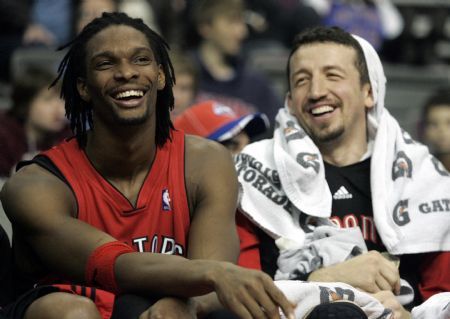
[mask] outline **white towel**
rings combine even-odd
[[[369,142],[374,144],[371,162],[371,185],[374,219],[377,229],[384,244],[391,254],[402,254],[450,250],[450,175],[422,144],[413,141],[384,107],[385,90],[386,80],[380,59],[371,45],[362,38],[355,36],[363,49],[368,68],[375,106],[368,114]],[[323,160],[317,147],[286,108],[279,109],[273,139],[250,144],[236,158],[236,166],[242,193],[239,207],[248,217],[275,239],[285,237],[302,245],[305,239],[305,233],[300,220],[307,220],[302,213],[308,216],[322,218],[330,216],[332,199],[330,191],[325,179]]]
[[[393,317],[391,310],[387,309],[377,300],[373,297],[354,288],[349,285],[342,283],[303,282],[301,281],[274,281],[277,286],[292,303],[296,304],[295,313],[295,318],[302,319],[314,307],[320,304],[324,304],[339,301],[352,301],[362,309],[369,319],[389,319]]]
[[[446,292],[444,293],[440,293],[432,296],[419,306],[412,309],[411,316],[412,314],[412,319],[450,319],[450,292]]]
[[[359,227],[354,227],[345,229],[341,229],[335,226],[319,226],[312,232],[306,234],[305,243],[302,247],[294,247],[284,238],[276,239],[276,244],[280,251],[280,254],[277,263],[278,268],[275,275],[275,280],[296,280],[320,268],[330,266],[344,261],[366,252],[367,248],[363,236]]]

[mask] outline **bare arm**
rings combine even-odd
[[[237,178],[233,162],[229,151],[219,144],[188,136],[186,140],[187,149],[186,156],[186,168],[188,177],[188,193],[195,195],[190,197],[193,202],[193,213],[190,231],[188,257],[192,259],[198,259],[221,260],[236,263],[239,255],[239,242],[236,225],[235,216],[237,204],[238,189]],[[224,276],[221,280],[231,286],[235,284],[244,285],[237,299],[233,296],[219,293],[220,304],[215,293],[197,298],[198,310],[200,316],[214,309],[221,307],[220,303],[243,317],[250,315],[254,317],[261,315],[271,318],[278,318],[278,305],[287,311],[291,307],[284,296],[274,285],[270,277],[259,271],[255,271],[242,268],[236,268],[241,278],[240,282],[233,282],[231,277]],[[267,310],[264,315],[261,311],[261,307]]]
[[[236,263],[239,253],[239,242],[236,229],[235,217],[238,189],[235,168],[229,151],[219,144],[209,141],[188,136],[186,140],[186,173],[189,177],[187,186],[193,206],[193,211],[190,228],[188,258],[193,259],[204,259],[221,260]]]
[[[5,210],[24,240],[28,243],[47,269],[53,274],[64,274],[64,277],[78,283],[84,283],[86,263],[89,257],[96,248],[115,239],[107,234],[75,218],[76,204],[72,193],[66,184],[45,170],[36,165],[32,165],[21,170],[6,183],[1,193],[1,199]],[[120,256],[117,260],[115,266],[116,278],[120,288],[125,292],[132,292],[155,293],[185,297],[200,295],[214,290],[214,284],[210,277],[217,271],[224,271],[219,263],[210,261],[190,261],[181,257],[161,254],[141,253],[129,253]]]

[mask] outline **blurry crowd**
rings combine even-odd
[[[30,159],[40,151],[48,149],[72,134],[64,105],[56,79],[60,53],[68,49],[64,46],[91,21],[105,12],[120,11],[141,19],[154,30],[160,33],[170,46],[170,58],[175,72],[176,82],[173,88],[175,100],[171,118],[175,128],[219,142],[236,155],[249,143],[271,137],[276,126],[275,117],[286,102],[286,78],[281,85],[265,71],[273,69],[285,70],[290,44],[299,32],[318,25],[339,26],[346,31],[359,35],[372,44],[384,62],[414,65],[432,65],[448,67],[450,60],[450,5],[436,3],[425,6],[414,0],[408,5],[391,0],[122,0],[0,0],[0,98],[0,187],[14,173],[17,162]],[[450,78],[431,93],[423,104],[416,131],[410,134],[428,147],[433,155],[450,171]],[[4,213],[0,212],[2,225]]]
[[[228,114],[230,121],[244,118],[249,115],[265,119],[254,133],[245,142],[270,136],[277,111],[283,104],[283,90],[277,89],[269,75],[255,67],[250,58],[267,55],[267,63],[278,64],[282,62],[295,34],[307,28],[319,25],[337,25],[368,40],[379,52],[384,61],[419,63],[448,62],[447,50],[450,37],[449,6],[434,14],[429,7],[429,16],[421,9],[413,20],[414,5],[402,7],[388,0],[361,1],[341,0],[302,1],[276,0],[255,1],[251,0],[205,1],[174,0],[168,1],[136,0],[119,1],[115,0],[38,0],[34,1],[2,0],[0,6],[3,17],[1,22],[0,61],[0,123],[0,173],[3,178],[9,176],[18,161],[29,158],[38,151],[45,149],[70,134],[64,118],[64,106],[58,95],[58,87],[47,90],[55,77],[58,59],[56,49],[65,45],[90,21],[105,11],[123,11],[133,16],[142,18],[145,23],[162,34],[171,47],[171,57],[175,70],[177,82],[174,88],[175,102],[172,118],[176,123],[187,123],[175,119],[193,105],[206,101],[211,105],[219,105],[218,110],[225,110],[210,113],[218,117]],[[450,112],[449,89],[444,87],[425,105],[417,135],[448,163],[450,150]],[[200,126],[211,117],[202,114],[191,127]],[[197,129],[192,132],[208,137],[212,131]],[[195,112],[209,112],[204,105]]]
[[[0,175],[6,178],[17,162],[51,145],[69,133],[63,118],[64,114],[63,103],[57,99],[57,88],[46,91],[56,72],[58,57],[56,49],[66,44],[90,21],[104,11],[123,11],[132,16],[142,18],[147,25],[161,33],[171,47],[171,57],[176,72],[175,107],[172,113],[173,120],[193,104],[205,101],[214,101],[229,108],[237,118],[258,112],[267,117],[267,130],[255,138],[270,137],[274,118],[284,99],[284,84],[276,83],[264,69],[283,68],[288,48],[295,34],[307,28],[319,25],[337,25],[368,40],[377,50],[384,61],[418,64],[431,63],[445,63],[449,61],[450,18],[448,14],[450,7],[429,4],[426,10],[415,2],[410,5],[397,5],[389,0],[323,0],[319,1],[269,0],[190,1],[186,0],[157,1],[153,0],[35,0],[1,0],[0,57],[0,145],[2,152],[0,159]],[[428,103],[420,122],[419,132],[412,132],[413,136],[420,136],[436,150],[450,145],[448,122],[444,123],[446,109],[441,107],[448,105],[448,89],[443,88],[438,95],[447,97],[440,100],[441,110],[439,114]],[[252,62],[255,58],[271,66],[264,66],[259,71]],[[428,128],[435,133],[427,133]]]

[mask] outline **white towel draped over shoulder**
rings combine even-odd
[[[374,217],[375,224],[383,242],[391,254],[400,254],[450,250],[450,175],[425,146],[412,140],[410,136],[400,128],[399,124],[384,107],[385,89],[386,80],[379,57],[373,48],[367,41],[355,36],[362,46],[368,67],[375,107],[368,113],[368,121],[369,141],[373,146],[370,177]],[[302,245],[305,239],[304,225],[312,220],[317,224],[327,224],[322,220],[331,215],[332,196],[325,178],[323,159],[317,147],[286,108],[279,109],[273,139],[265,140],[248,145],[236,158],[236,166],[241,187],[240,208],[251,220],[275,239],[283,237]]]

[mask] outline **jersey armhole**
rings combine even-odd
[[[26,161],[22,161],[17,164],[16,171],[17,171],[24,167],[32,164],[36,164],[47,170],[57,177],[70,187],[69,183],[61,172],[51,160],[47,157],[43,155],[38,155],[33,158],[33,159]]]
[[[78,202],[77,197],[72,187],[62,173],[54,163],[51,159],[44,155],[38,154],[33,159],[19,162],[16,167],[16,171],[17,171],[24,167],[32,164],[36,164],[45,169],[54,175],[68,186],[72,193],[75,198],[76,206],[76,218],[78,217],[79,211]]]

